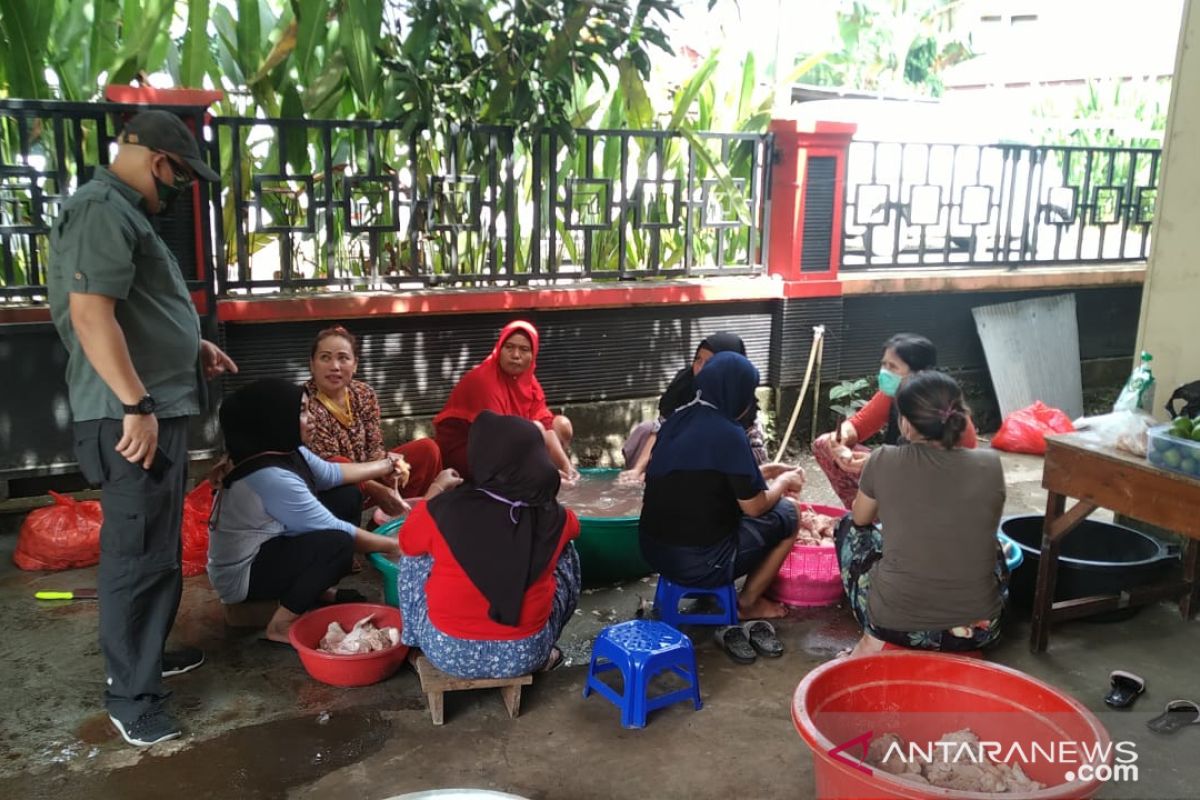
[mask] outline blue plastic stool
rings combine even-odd
[[[593,644],[591,660],[583,694],[586,699],[594,689],[621,709],[621,725],[626,728],[644,728],[648,712],[691,698],[697,711],[702,708],[694,650],[690,638],[662,621],[632,620],[607,627],[601,631]],[[688,681],[690,686],[650,698],[646,697],[650,682],[658,674],[668,669]],[[598,678],[599,674],[613,669],[619,669],[623,677],[623,696]]]
[[[738,625],[737,594],[733,583],[715,588],[705,588],[685,586],[674,583],[660,574],[658,581],[654,603],[654,608],[662,621],[672,625],[688,624],[693,625]],[[680,613],[679,608],[680,600],[698,597],[714,597],[722,604],[721,613]]]

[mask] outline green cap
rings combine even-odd
[[[148,110],[139,113],[128,121],[122,135],[122,141],[143,146],[173,155],[188,164],[196,175],[206,180],[217,181],[219,176],[202,158],[196,139],[180,117],[166,110]]]

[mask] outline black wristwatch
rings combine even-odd
[[[148,415],[153,414],[156,409],[156,403],[154,399],[150,394],[146,394],[135,404],[122,406],[125,414],[136,415]]]

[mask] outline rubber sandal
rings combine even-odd
[[[726,626],[717,629],[713,635],[717,642],[736,663],[743,664],[750,664],[757,660],[757,656],[746,633],[741,626]]]
[[[742,627],[747,636],[749,641],[753,648],[759,655],[769,658],[777,658],[783,655],[784,649],[783,645],[777,636],[773,625],[769,622],[762,620],[753,620],[743,624]]]
[[[1147,727],[1157,733],[1172,734],[1185,727],[1192,725],[1200,724],[1200,705],[1190,700],[1172,700],[1166,706],[1163,713],[1147,722]]]
[[[1145,680],[1136,674],[1121,670],[1114,670],[1110,675],[1110,690],[1104,698],[1104,702],[1112,708],[1127,708],[1131,706],[1139,695],[1145,691]]]

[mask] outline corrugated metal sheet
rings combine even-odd
[[[757,304],[651,307],[619,310],[603,309],[522,315],[536,324],[543,337],[537,372],[551,404],[652,396],[658,394],[678,369],[688,362],[703,336],[723,329],[741,334],[749,356],[769,383],[772,316],[770,303]],[[379,395],[383,416],[431,415],[440,410],[457,379],[490,352],[500,327],[518,314],[364,319],[347,325],[363,342],[359,377],[373,386]],[[229,351],[239,365],[240,373],[228,382],[226,391],[263,376],[276,375],[296,380],[306,379],[312,338],[328,321],[306,323],[226,325],[225,335]]]
[[[1073,294],[1060,295],[973,308],[973,314],[986,356],[993,385],[1002,417],[1039,400],[1050,406],[1060,409],[1073,419],[1083,414],[1082,384],[1075,298]]]
[[[834,379],[838,374],[841,358],[843,315],[843,299],[839,298],[799,298],[786,300],[781,306],[780,323],[777,327],[777,346],[773,354],[777,364],[773,372],[778,378],[777,386],[797,387],[802,384],[813,339],[813,326],[824,325],[826,329],[822,368],[822,379]]]
[[[971,312],[972,307],[1050,296],[1062,292],[997,292],[851,296],[844,299],[844,323],[839,378],[873,374],[877,371],[882,344],[896,332],[913,332],[928,336],[937,346],[940,366],[952,369],[984,369],[987,363]],[[1086,360],[1132,355],[1135,347],[1137,326],[1140,313],[1141,286],[1123,286],[1075,291],[1079,322],[1078,332],[1081,358]]]
[[[815,156],[807,159],[805,179],[803,234],[801,245],[801,262],[800,267],[802,271],[828,271],[832,243],[836,172],[837,158],[830,156]]]

